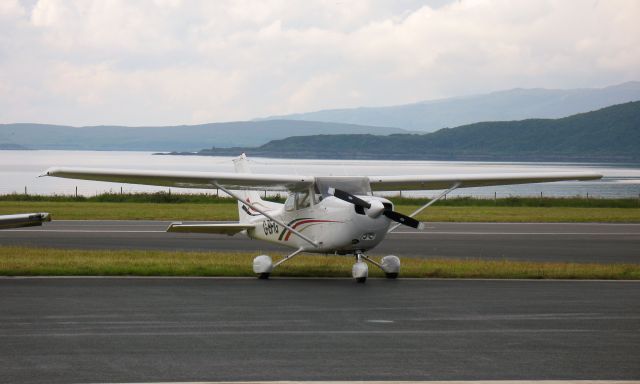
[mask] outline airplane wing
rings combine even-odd
[[[26,214],[4,215],[0,215],[0,229],[17,228],[21,227],[36,226],[41,226],[43,222],[47,222],[51,221],[51,217],[49,213],[28,213]]]
[[[387,176],[369,176],[370,184],[373,191],[422,190],[434,190],[447,189],[459,184],[458,188],[478,187],[502,185],[535,183],[539,183],[559,181],[570,181],[593,180],[602,178],[601,174],[586,172],[547,172],[543,173],[505,173],[483,174],[465,174],[431,175]]]
[[[243,189],[285,191],[305,190],[315,182],[314,176],[303,176],[272,174],[166,171],[109,169],[77,168],[52,167],[41,175],[76,179],[174,187],[214,189],[219,184],[229,189]],[[501,185],[551,182],[556,181],[601,179],[602,175],[589,172],[548,172],[544,173],[514,173],[480,174],[417,175],[383,176],[368,176],[373,191],[422,190],[433,190],[446,189],[458,184],[458,188],[477,187]]]
[[[148,185],[189,188],[215,189],[217,183],[229,189],[245,189],[283,191],[307,189],[314,181],[314,177],[289,175],[261,174],[214,172],[155,171],[151,170],[98,169],[90,168],[77,168],[55,167],[47,170],[40,176],[51,176],[64,178]]]
[[[165,230],[168,232],[195,233],[218,234],[225,234],[231,236],[244,230],[256,228],[254,225],[233,223],[199,224],[191,224],[173,223]]]

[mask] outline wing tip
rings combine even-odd
[[[40,174],[39,173],[38,177],[43,177],[50,176],[51,174],[54,170],[54,168],[48,168]]]

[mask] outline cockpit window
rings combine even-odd
[[[285,203],[285,210],[288,211],[307,208],[311,205],[311,197],[309,191],[304,191],[300,192],[294,192],[290,193]]]
[[[310,206],[310,200],[309,191],[305,191],[303,192],[296,192],[296,207],[297,209],[301,209],[306,208]]]

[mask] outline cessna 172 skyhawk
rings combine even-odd
[[[335,176],[329,177],[270,174],[251,174],[246,156],[242,155],[234,160],[236,173],[93,169],[83,168],[50,168],[42,176],[174,187],[220,189],[238,201],[239,223],[193,224],[174,223],[166,231],[173,232],[209,233],[233,235],[242,231],[250,237],[295,248],[294,252],[274,263],[268,255],[257,256],[253,262],[253,270],[261,278],[268,278],[273,269],[302,252],[321,253],[354,254],[356,261],[352,269],[352,276],[359,282],[364,282],[368,275],[368,262],[382,269],[389,278],[396,278],[400,270],[400,259],[392,255],[383,257],[379,262],[365,256],[365,252],[374,248],[392,231],[402,224],[418,229],[422,225],[413,217],[455,189],[459,188],[572,180],[589,180],[602,178],[599,174],[583,172],[486,174],[464,175],[367,176],[363,177]],[[393,205],[388,199],[372,195],[372,191],[394,191],[398,190],[444,190],[441,194],[408,216],[395,211]],[[285,191],[290,194],[283,205],[261,199],[258,191]]]

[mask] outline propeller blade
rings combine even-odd
[[[345,191],[333,188],[329,188],[328,193],[333,196],[340,199],[361,207],[368,209],[370,209],[372,205],[368,202],[361,199]],[[388,209],[385,209],[382,213],[387,217],[392,220],[416,229],[421,229],[422,225],[419,221],[408,216]]]
[[[371,207],[371,204],[347,192],[337,189],[333,188],[329,188],[328,192],[335,197],[361,207],[367,208],[367,209]]]
[[[385,210],[383,213],[386,217],[401,224],[403,224],[413,228],[420,229],[422,226],[419,221],[415,219],[395,211],[389,210]]]

